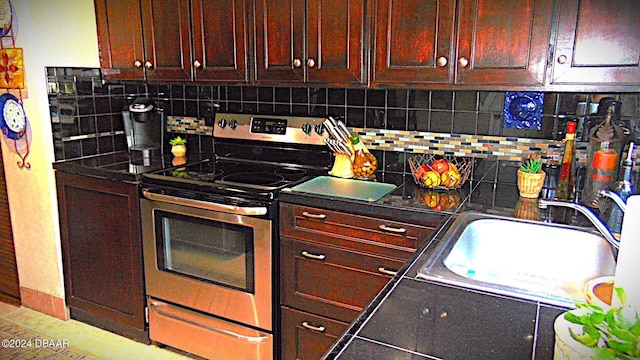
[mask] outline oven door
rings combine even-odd
[[[174,197],[172,203],[155,200],[141,199],[141,213],[146,292],[149,296],[209,314],[266,330],[272,331],[272,222],[266,219],[198,208],[177,204]]]

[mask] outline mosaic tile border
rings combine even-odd
[[[169,132],[190,134],[195,135],[204,135],[213,136],[213,126],[206,126],[205,119],[196,117],[174,116],[168,116],[166,128]]]
[[[369,149],[374,150],[435,154],[440,155],[450,155],[463,157],[494,158],[501,160],[519,161],[530,156],[538,156],[548,163],[561,163],[564,147],[562,141],[509,137],[457,134],[392,130],[379,130],[360,128],[355,128],[351,130],[358,132]]]

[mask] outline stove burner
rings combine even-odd
[[[220,180],[224,182],[245,185],[272,186],[276,186],[285,180],[284,177],[276,174],[258,173],[244,172],[242,173],[237,173],[224,176],[224,177]]]
[[[206,171],[205,172],[199,171],[181,171],[179,168],[173,171],[172,175],[176,177],[198,181],[205,182],[213,182],[218,176],[222,175],[224,171],[220,169],[216,169],[212,172]]]
[[[212,161],[207,164],[210,167],[214,167],[223,166],[227,168],[230,168],[235,167],[239,165],[239,163],[235,161],[225,160],[224,161],[216,162],[217,161]]]
[[[308,172],[307,171],[303,169],[285,168],[277,168],[279,169],[275,169],[274,173],[286,177],[299,177],[304,175]]]

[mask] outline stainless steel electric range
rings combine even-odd
[[[323,118],[272,116],[218,113],[214,125],[214,153],[211,159],[143,175],[141,209],[146,291],[148,296],[149,334],[152,341],[174,347],[206,358],[225,359],[273,359],[276,350],[278,294],[278,192],[283,188],[292,186],[320,174],[325,174],[331,165],[331,155],[324,142],[327,135],[323,127]]]

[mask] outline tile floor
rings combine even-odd
[[[114,359],[112,360],[141,359],[166,360],[185,360],[189,358],[166,349],[160,348],[154,345],[145,345],[104,330],[73,320],[64,321],[53,317],[27,308],[14,306],[0,302],[0,317],[24,327],[58,340],[67,340],[72,348],[82,349],[97,356],[91,359],[101,360]]]

